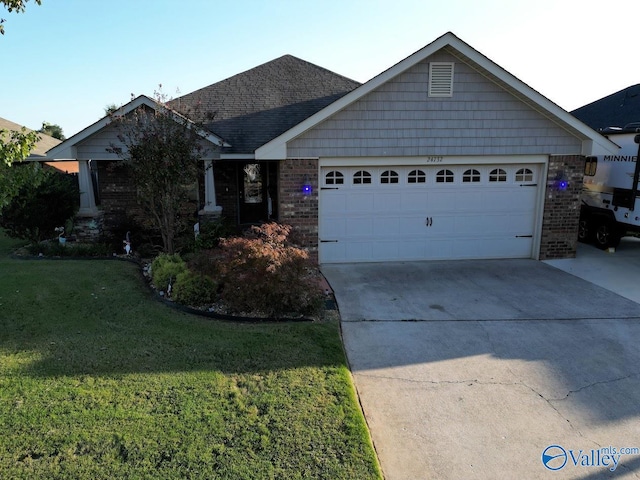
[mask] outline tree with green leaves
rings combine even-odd
[[[114,117],[113,121],[119,131],[118,138],[125,148],[113,144],[109,150],[121,157],[123,167],[129,168],[129,174],[137,189],[138,202],[152,221],[153,227],[161,234],[164,252],[171,254],[175,253],[175,240],[187,227],[186,219],[180,216],[181,211],[202,172],[202,160],[204,152],[199,126],[167,107],[163,95],[156,93],[157,108],[152,109],[144,105],[125,116]]]
[[[104,107],[104,111],[105,115],[111,115],[115,113],[119,108],[115,103],[110,103],[112,104],[109,104]]]
[[[6,8],[9,13],[15,12],[20,13],[25,12],[26,4],[30,0],[0,0],[0,5],[2,5]],[[4,35],[4,27],[3,23],[5,22],[5,18],[0,18],[0,34]],[[34,0],[36,4],[41,5],[41,0]]]
[[[27,157],[39,139],[37,132],[29,131],[24,127],[19,131],[0,130],[0,212],[18,192],[22,185],[30,180],[32,171],[24,169],[17,169],[12,167],[13,163],[21,162]]]
[[[43,121],[41,129],[38,130],[38,133],[43,133],[59,140],[64,141],[66,138],[63,133],[63,129],[59,125],[46,122]]]
[[[23,126],[20,131],[12,131],[0,129],[0,164],[10,165],[15,162],[19,162],[25,159],[33,148],[39,139],[37,132],[27,130]]]

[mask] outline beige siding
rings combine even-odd
[[[97,132],[78,144],[77,149],[78,159],[109,160],[117,160],[122,159],[117,155],[106,150],[114,146],[120,147],[125,151],[127,150],[118,138],[118,132],[116,127],[109,125]],[[206,140],[201,140],[200,143],[202,150],[201,154],[203,159],[215,158],[219,158],[219,150]]]
[[[114,145],[119,146],[123,146],[117,137],[117,130],[114,126],[109,125],[83,141],[77,145],[77,154],[79,159],[110,160],[118,160],[119,158],[116,154],[110,153],[106,150]]]
[[[292,158],[341,156],[495,155],[518,154],[580,154],[581,141],[472,68],[444,52],[440,52],[395,78],[289,143],[287,147],[287,156]],[[455,61],[453,94],[452,98],[431,98],[427,97],[429,61]]]

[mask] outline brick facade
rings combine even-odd
[[[149,222],[149,218],[137,201],[137,190],[131,178],[130,170],[119,161],[98,161],[97,166],[100,204],[99,208],[104,217],[103,230],[106,237],[123,236],[128,231],[134,232],[144,228]],[[183,218],[192,217],[194,224],[197,218],[197,212],[200,206],[194,192],[194,197],[187,202],[181,212]]]
[[[120,161],[102,161],[96,162],[97,166],[100,204],[100,209],[104,215],[104,231],[106,235],[119,234],[122,229],[126,230],[131,219],[141,214],[141,210],[137,203],[136,194],[136,189],[130,177],[128,168],[122,165]]]
[[[296,241],[309,252],[310,257],[314,262],[318,262],[318,159],[288,159],[280,162],[278,183],[279,215],[279,221],[284,224],[288,224],[293,227]],[[308,180],[314,190],[308,195],[303,194],[302,187]]]
[[[584,168],[584,156],[550,156],[545,196],[542,230],[539,256],[540,260],[563,258],[572,258],[576,256],[578,226],[580,211],[580,199],[582,191]],[[568,183],[566,189],[559,188],[558,183],[559,173]]]

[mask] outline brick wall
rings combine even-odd
[[[550,156],[545,197],[540,250],[540,259],[574,258],[576,253],[578,225],[580,210],[580,198],[583,184],[584,156]],[[558,187],[556,178],[559,172],[564,172],[564,178],[568,183],[567,188],[563,190]]]
[[[104,224],[103,228],[105,236],[117,235],[122,236],[128,229],[132,232],[148,228],[151,224],[149,217],[138,203],[137,196],[137,190],[131,178],[130,170],[119,161],[98,161],[97,164],[100,201],[100,209],[104,216]],[[188,219],[188,223],[195,223],[197,219],[197,211],[202,205],[198,206],[195,197],[184,203],[180,213],[182,218]],[[200,199],[202,204],[204,200],[203,194]]]
[[[314,262],[318,262],[318,159],[287,159],[280,163],[278,188],[278,206],[280,223],[291,225],[294,229],[295,240],[309,252],[310,257]],[[304,195],[301,189],[307,178],[314,189],[310,195]]]
[[[142,215],[141,210],[137,203],[136,196],[136,189],[131,180],[129,174],[129,169],[122,165],[120,161],[97,161],[99,192],[101,201],[100,208],[104,214],[104,230],[106,234],[119,233],[123,228],[127,229],[127,225],[133,218]]]

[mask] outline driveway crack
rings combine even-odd
[[[567,394],[563,397],[559,398],[554,398],[548,400],[558,402],[566,400],[570,395],[581,392],[589,388],[600,385],[604,385],[613,383],[635,377],[640,377],[640,372],[638,373],[634,373],[627,375],[608,380],[604,380],[591,383],[574,390],[569,390]]]
[[[564,420],[565,420],[571,429],[576,432],[579,436],[583,437],[582,432],[573,425],[570,419],[566,417],[563,413],[559,411],[557,407],[552,403],[556,399],[548,399],[541,393],[531,386],[521,380],[512,382],[514,384],[521,385],[529,390],[540,398]],[[496,346],[488,329],[483,322],[478,322],[479,326],[484,332],[492,354],[499,358]],[[510,367],[507,361],[506,367],[508,371],[514,379],[518,379],[519,377]]]

